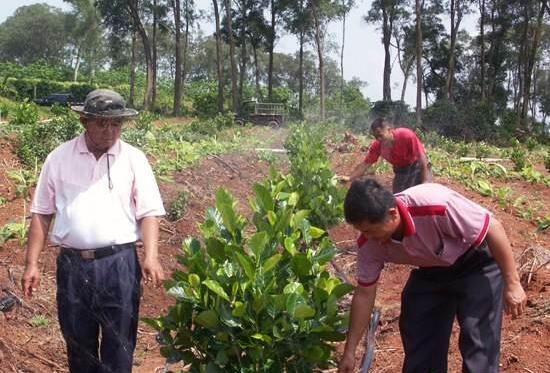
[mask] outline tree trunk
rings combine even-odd
[[[462,18],[462,12],[460,0],[451,0],[450,2],[451,10],[450,8],[451,22],[451,37],[449,55],[448,67],[446,81],[446,96],[449,101],[453,102],[453,90],[454,80],[456,40],[458,31]]]
[[[344,86],[345,79],[344,78],[344,50],[345,44],[346,22],[346,11],[344,8],[342,18],[342,41],[340,57],[340,68],[341,72],[340,91],[340,110],[343,110],[344,106],[343,98]],[[345,0],[343,0],[343,6],[345,9],[346,3],[345,5]]]
[[[527,130],[529,129],[527,119],[531,88],[532,77],[534,66],[536,61],[538,45],[540,40],[543,19],[545,7],[539,4],[540,8],[537,17],[536,29],[535,27],[532,43],[527,58],[525,70],[524,83],[523,100],[520,117],[523,125],[522,127]]]
[[[157,93],[157,87],[158,59],[157,33],[158,29],[158,10],[157,8],[158,4],[158,0],[153,0],[153,18],[152,41],[152,47],[153,69],[153,77],[152,98],[152,102],[151,104],[154,109]]]
[[[142,22],[141,21],[139,11],[136,0],[127,0],[127,6],[135,27],[142,40],[144,50],[145,60],[147,68],[146,73],[146,83],[144,99],[144,109],[148,111],[152,110],[152,98],[154,82],[154,70],[151,49],[151,44],[148,36]]]
[[[262,96],[262,94],[260,84],[260,74],[258,61],[257,50],[257,46],[253,44],[252,46],[253,48],[254,65],[255,73],[255,80],[256,96],[259,101],[263,101]]]
[[[521,47],[518,54],[518,63],[517,70],[518,88],[517,93],[514,100],[514,108],[518,116],[518,125],[521,125],[522,118],[522,110],[521,99],[523,95],[524,89],[525,84],[524,79],[526,75],[526,69],[525,65],[528,51],[529,35],[529,25],[530,19],[529,4],[524,4],[524,25],[522,34]]]
[[[274,47],[276,32],[276,24],[275,26],[276,16],[275,1],[271,0],[271,34],[269,42],[269,56],[268,79],[268,99],[271,103],[272,100],[273,80]]]
[[[132,33],[131,45],[130,80],[129,85],[130,83],[130,89],[128,101],[129,106],[132,107],[134,106],[135,92],[136,68],[136,63],[137,65],[136,58],[137,38],[137,34],[134,30]]]
[[[299,61],[299,73],[298,71],[299,77],[299,114],[301,119],[303,119],[303,106],[304,84],[304,75],[303,71],[304,71],[303,67],[304,61],[304,33],[302,30],[300,33],[300,38]]]
[[[77,83],[79,71],[81,60],[81,46],[79,46],[77,51],[75,67],[74,68],[73,81]]]
[[[222,56],[221,32],[220,27],[220,18],[217,0],[212,0],[214,9],[216,32],[216,59],[217,67],[218,89],[218,110],[221,114],[224,110],[224,106],[223,77]]]
[[[182,93],[182,87],[181,60],[182,56],[181,45],[181,13],[180,0],[172,0],[172,4],[174,16],[175,34],[175,67],[174,90],[174,100],[173,113],[176,117],[181,115]]]
[[[246,21],[247,17],[246,12],[246,0],[241,0],[241,9],[243,20],[241,25],[240,36],[241,49],[240,70],[240,75],[238,95],[238,103],[239,111],[241,110],[243,101],[243,92],[244,82],[246,78],[247,53],[246,42]]]
[[[383,84],[383,101],[391,101],[391,63],[390,46],[392,31],[392,25],[393,21],[391,16],[388,14],[388,10],[387,5],[382,5],[383,27],[383,40],[385,56],[384,61]]]
[[[183,96],[185,89],[185,81],[187,76],[188,68],[188,63],[187,65],[188,60],[189,40],[189,30],[191,21],[190,16],[189,4],[189,0],[185,0],[185,18],[186,22],[185,31],[183,51],[182,64],[182,74],[181,78],[182,94]]]
[[[323,48],[321,32],[321,28],[317,10],[317,5],[314,1],[312,7],[312,12],[315,29],[315,41],[317,48],[319,64],[320,88],[320,117],[321,121],[325,121],[325,86],[324,67]]]
[[[421,7],[421,0],[415,0],[416,26],[416,61],[417,67],[416,71],[417,79],[417,86],[416,109],[416,120],[418,126],[422,125],[422,59],[422,38],[421,15],[422,12]]]
[[[480,80],[481,100],[485,101],[486,96],[485,75],[485,36],[484,32],[485,20],[485,0],[479,0],[480,6],[480,64],[480,68],[481,76]]]
[[[237,94],[237,75],[235,57],[235,43],[233,35],[232,21],[231,6],[231,0],[224,0],[225,4],[227,25],[230,48],[231,77],[232,97],[232,111],[236,114],[238,109]]]
[[[400,101],[405,102],[405,95],[407,86],[408,78],[411,72],[411,70],[414,60],[414,56],[411,56],[406,63],[405,69],[404,69],[403,73],[404,75]]]

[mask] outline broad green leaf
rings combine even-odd
[[[291,225],[294,229],[295,228],[299,227],[303,220],[307,218],[309,215],[310,211],[308,210],[300,210],[294,214],[292,218]]]
[[[283,290],[283,294],[290,294],[294,293],[299,294],[303,294],[304,290],[304,286],[301,283],[297,282],[291,282],[285,286]]]
[[[311,307],[308,305],[304,303],[305,304],[298,304],[295,309],[294,312],[293,316],[296,318],[300,319],[304,319],[313,317],[315,314],[315,310]]]
[[[202,312],[195,317],[195,323],[211,329],[216,327],[218,323],[218,317],[215,311],[211,310],[207,310]]]
[[[225,351],[220,349],[216,355],[215,363],[218,365],[223,367],[224,366],[228,363],[229,360]]]
[[[296,253],[296,249],[295,244],[293,239],[289,237],[286,237],[284,240],[284,245],[285,249],[290,255],[294,256]]]
[[[282,256],[281,254],[275,254],[266,260],[262,267],[262,272],[265,274],[272,270],[279,262],[281,260]]]
[[[298,204],[299,198],[299,194],[296,192],[292,192],[289,196],[288,200],[288,204],[293,207],[294,207]]]
[[[259,184],[254,184],[253,189],[256,194],[256,199],[261,208],[265,211],[270,211],[274,210],[274,202],[272,197],[268,189],[266,189],[263,185]]]
[[[249,238],[248,243],[250,249],[253,254],[257,259],[260,257],[264,250],[266,245],[267,245],[269,238],[267,233],[263,231],[261,231],[253,235]]]
[[[325,231],[319,228],[312,226],[310,228],[310,234],[313,239],[319,238],[325,234]]]
[[[236,301],[234,304],[233,308],[232,315],[236,317],[242,317],[244,314],[246,310],[246,308],[245,304],[239,301]]]
[[[277,217],[275,213],[271,210],[270,209],[267,213],[267,218],[271,226],[275,225],[276,221],[277,221]]]
[[[223,262],[226,258],[226,256],[224,250],[224,244],[216,238],[211,237],[207,239],[206,246],[206,247],[208,254],[218,262]]]
[[[320,363],[326,360],[325,359],[326,354],[322,347],[320,346],[315,345],[313,346],[305,346],[303,350],[303,354],[307,361],[315,363]]]
[[[249,259],[244,255],[238,252],[235,252],[238,261],[246,275],[251,281],[255,279],[255,273],[253,265]]]
[[[191,287],[197,289],[200,287],[200,278],[197,274],[191,273],[188,276],[188,281]]]
[[[267,335],[259,333],[255,333],[257,334],[254,334],[250,337],[252,338],[263,341],[269,344],[271,344],[272,340],[271,337],[270,337]]]
[[[228,301],[230,301],[229,297],[225,291],[222,287],[217,281],[213,280],[206,280],[202,283],[206,286],[213,292],[222,298]]]
[[[222,369],[219,368],[214,362],[210,361],[211,362],[208,362],[205,373],[222,373]]]
[[[220,188],[216,193],[216,208],[219,212],[222,218],[224,224],[228,231],[232,233],[236,231],[237,227],[238,219],[236,214],[234,210],[234,205],[235,203],[231,195],[224,189]]]
[[[294,270],[299,276],[305,276],[309,274],[311,270],[312,266],[312,264],[305,253],[299,253],[292,258],[291,263]]]
[[[351,284],[345,283],[341,283],[334,288],[331,294],[332,295],[333,295],[338,299],[354,290],[354,288]]]

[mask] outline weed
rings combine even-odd
[[[48,326],[50,322],[48,318],[45,315],[39,314],[34,316],[29,320],[29,324],[34,327],[41,327]]]
[[[187,204],[187,193],[184,191],[180,191],[174,200],[172,201],[168,210],[167,216],[168,220],[172,221],[176,221],[182,218],[185,213],[186,208]]]

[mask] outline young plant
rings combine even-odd
[[[514,170],[517,171],[521,171],[526,165],[526,152],[521,146],[518,140],[515,140],[514,146],[510,155],[511,160],[514,164]]]
[[[39,314],[38,315],[34,315],[29,321],[29,324],[34,327],[39,327],[48,326],[50,322],[46,315]]]
[[[549,147],[546,154],[545,153],[544,159],[544,163],[546,170],[550,172],[550,147]]]
[[[184,242],[182,255],[178,259],[186,270],[176,271],[165,285],[168,293],[177,300],[166,315],[145,321],[158,331],[162,354],[170,362],[184,361],[190,365],[190,372],[250,373],[309,372],[328,365],[335,342],[345,340],[346,319],[338,308],[338,300],[352,290],[352,286],[344,283],[327,272],[326,267],[336,251],[323,230],[313,227],[308,220],[308,211],[297,209],[297,203],[301,196],[292,190],[291,182],[286,177],[276,176],[267,183],[254,185],[255,194],[252,200],[254,233],[248,234],[247,221],[236,213],[234,199],[223,189],[217,191],[215,208],[210,208],[201,227],[202,239],[189,238]]]
[[[176,198],[172,201],[168,210],[167,216],[168,220],[172,221],[176,221],[182,218],[185,213],[186,208],[187,204],[187,193],[184,191],[182,191],[177,194]]]

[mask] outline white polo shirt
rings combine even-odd
[[[121,140],[117,141],[110,149],[97,160],[87,148],[83,134],[61,145],[49,154],[43,166],[32,203],[31,212],[44,215],[55,214],[55,220],[50,241],[61,246],[82,249],[91,249],[116,244],[134,242],[141,237],[138,221],[146,216],[160,216],[165,214],[159,190],[151,167],[143,152]],[[107,157],[109,157],[110,175],[113,189],[109,188]]]

